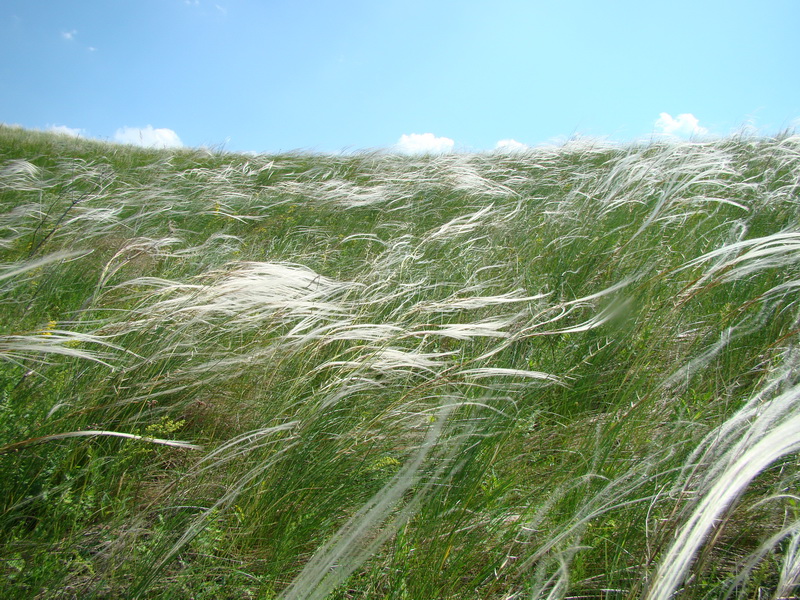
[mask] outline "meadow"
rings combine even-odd
[[[616,145],[584,140],[524,152],[403,156],[387,153],[246,155],[197,149],[151,150],[1,126],[0,133],[0,594],[4,598],[564,599],[785,598],[800,597],[800,136],[789,132],[771,137],[736,136],[713,141]]]

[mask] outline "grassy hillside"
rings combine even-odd
[[[243,156],[194,150],[153,151],[0,127],[0,564],[4,598],[475,598],[778,598],[800,593],[800,352],[800,137],[728,139],[706,144],[657,144],[620,147],[578,142],[528,153],[407,157],[380,154]]]

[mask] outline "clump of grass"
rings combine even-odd
[[[147,151],[0,127],[0,522],[8,597],[567,598],[787,597],[798,592],[798,328],[800,137],[736,138],[701,144],[602,145],[584,141],[524,153],[402,157],[389,154],[244,156],[194,151]]]

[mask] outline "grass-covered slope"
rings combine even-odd
[[[624,147],[579,143],[515,154],[403,157],[381,154],[245,156],[195,151],[150,151],[0,127],[0,567],[4,598],[665,598],[779,597],[796,594],[800,567],[800,356],[798,352],[800,269],[800,138],[730,139],[704,144],[658,144]]]

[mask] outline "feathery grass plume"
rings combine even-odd
[[[680,525],[676,538],[663,557],[648,590],[647,598],[662,599],[671,598],[687,576],[691,564],[713,528],[724,526],[724,514],[758,475],[779,459],[800,451],[800,415],[797,410],[800,387],[796,385],[774,398],[763,398],[760,394],[720,428],[708,437],[703,459],[714,465],[699,486],[699,500],[688,518]],[[767,401],[766,410],[753,405]],[[800,525],[800,521],[794,521],[791,526]],[[773,542],[782,541],[782,535]],[[718,446],[722,452],[715,452]]]
[[[452,407],[445,405],[437,414],[422,443],[413,456],[393,478],[336,532],[332,538],[322,546],[306,564],[303,570],[283,593],[281,598],[309,600],[326,597],[354,571],[384,542],[413,516],[415,505],[419,503],[427,488],[434,484],[435,479],[431,478],[400,511],[395,508],[421,477],[420,471],[427,457],[436,446]],[[392,512],[398,513],[390,522],[386,523]]]
[[[36,270],[53,263],[59,263],[73,260],[87,255],[91,251],[59,251],[39,258],[16,263],[6,264],[0,265],[0,281],[16,278],[24,273]],[[13,283],[2,284],[5,286],[9,285],[13,287]],[[9,288],[3,288],[2,291],[7,292]]]
[[[47,362],[47,355],[59,355],[93,361],[113,369],[114,367],[109,361],[111,357],[101,352],[85,349],[78,346],[86,344],[94,344],[107,349],[124,350],[101,336],[51,328],[27,335],[10,335],[0,336],[0,359],[21,365],[28,361],[41,362]]]
[[[183,441],[144,437],[144,436],[121,432],[96,430],[84,430],[78,431],[60,433],[37,437],[0,447],[0,453],[15,451],[26,446],[57,440],[78,437],[90,437],[105,436],[121,438],[168,446],[197,450],[202,450],[201,446],[196,445]]]

